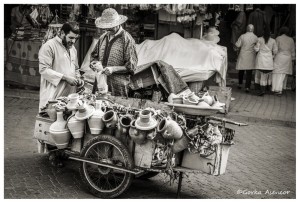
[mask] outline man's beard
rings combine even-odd
[[[71,49],[73,44],[74,43],[70,42],[68,43],[65,35],[62,40],[62,44],[68,49]]]

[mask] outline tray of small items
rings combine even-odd
[[[209,116],[214,114],[223,109],[220,107],[203,107],[195,105],[178,104],[174,103],[165,103],[170,107],[175,109],[173,110],[179,113],[182,113],[190,115],[194,115]]]
[[[170,95],[168,98],[168,102],[165,104],[170,107],[175,111],[179,113],[182,113],[190,115],[205,116],[209,116],[214,114],[224,109],[221,107],[225,104],[221,103],[220,103],[216,97],[212,97],[207,93],[201,97],[201,98],[194,94],[195,93],[189,93],[191,94],[178,96],[172,95],[174,96]]]

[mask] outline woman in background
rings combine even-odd
[[[295,45],[294,40],[290,37],[288,36],[289,30],[287,27],[282,27],[279,32],[279,36],[276,38],[276,42],[278,47],[278,52],[275,57],[274,62],[274,68],[272,78],[272,91],[279,96],[283,95],[282,94],[282,90],[287,88],[286,87],[287,79],[287,75],[292,75],[292,71],[293,61],[294,61],[296,56],[295,49]]]
[[[273,59],[276,54],[278,50],[276,42],[273,38],[270,37],[270,30],[268,26],[264,27],[264,32],[263,36],[258,38],[258,42],[256,44],[254,48],[258,53],[256,57],[255,70],[256,68],[256,75],[260,75],[260,78],[258,82],[260,84],[261,90],[258,94],[259,96],[263,96],[264,95],[266,91],[266,86],[271,85],[272,79],[272,70],[274,69],[273,60]]]

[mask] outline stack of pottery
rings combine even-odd
[[[169,116],[168,118],[163,118],[158,125],[157,129],[159,133],[161,133],[164,138],[167,139],[173,139],[177,140],[181,138],[183,134],[183,132],[181,128],[176,121],[172,120]]]
[[[92,134],[96,135],[101,133],[103,130],[105,126],[105,125],[102,119],[105,113],[102,110],[102,102],[101,100],[97,100],[96,103],[96,109],[92,116],[88,119],[88,123],[91,133]]]
[[[141,111],[140,110],[139,116],[136,121],[135,125],[137,129],[142,130],[151,130],[155,128],[157,124],[157,122],[155,118],[151,116],[152,112],[150,110],[146,109]]]
[[[75,118],[79,120],[85,120],[92,116],[95,111],[95,108],[94,107],[90,105],[85,102],[83,102],[82,105],[78,106],[77,108],[78,110],[75,115]]]
[[[152,139],[154,138],[156,134],[155,129],[157,125],[158,122],[157,121],[152,115],[151,111],[147,109],[144,110],[143,110],[139,113],[139,117],[137,119],[134,123],[132,121],[131,126],[132,130],[129,131],[133,132],[135,133],[131,133],[130,136],[133,140],[134,142],[139,143],[143,143],[147,140],[145,139]]]
[[[69,101],[67,104],[67,109],[72,110],[76,110],[77,108],[80,104],[81,100],[79,100],[79,94],[75,93],[72,94],[71,93],[68,97]]]
[[[49,129],[49,131],[58,149],[63,149],[67,147],[68,147],[69,142],[71,135],[71,134],[69,130],[67,127],[67,122],[63,117],[63,112],[59,111],[57,113],[57,120],[53,123],[51,125]]]

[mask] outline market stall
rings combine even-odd
[[[45,34],[47,30],[33,30],[31,36],[27,38],[21,37],[20,38],[14,37],[5,40],[5,49],[6,55],[4,77],[5,81],[8,81],[16,83],[20,85],[23,85],[35,87],[39,87],[40,83],[40,77],[38,65],[38,54],[39,50],[42,45],[42,41]]]
[[[8,5],[7,10],[11,9],[10,18],[11,21],[10,30],[5,30],[5,34],[11,32],[10,36],[4,40],[5,45],[4,48],[5,53],[4,70],[4,79],[10,84],[15,84],[27,87],[32,87],[36,89],[40,86],[40,77],[38,65],[38,52],[43,43],[48,28],[48,24],[53,20],[53,16],[48,5],[44,4],[35,5],[25,4],[15,5],[13,8],[12,5]]]

